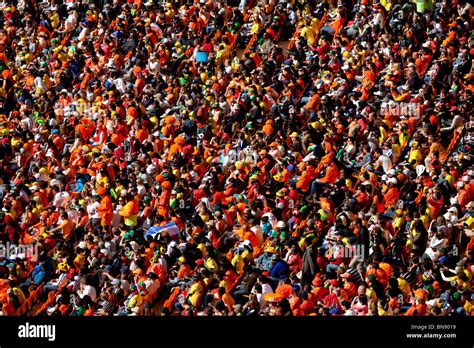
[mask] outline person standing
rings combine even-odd
[[[319,267],[316,261],[316,257],[311,238],[306,238],[304,244],[305,248],[302,259],[302,270],[301,281],[303,286],[306,284],[311,284],[312,281],[315,275],[319,270]]]

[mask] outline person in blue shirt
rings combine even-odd
[[[26,282],[20,284],[20,287],[24,293],[27,298],[29,295],[29,287],[32,285],[39,285],[47,280],[49,275],[48,271],[46,269],[44,262],[40,262],[34,269],[30,278],[27,279]]]
[[[262,219],[262,224],[263,222],[262,228],[262,232],[264,236],[267,236],[271,234],[272,226],[269,220],[268,216],[263,216]]]
[[[272,264],[271,268],[269,272],[269,277],[268,277],[272,285],[276,286],[280,280],[282,280],[289,277],[289,276],[291,272],[289,266],[285,261],[281,259],[275,254],[272,259]]]

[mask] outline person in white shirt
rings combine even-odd
[[[156,279],[158,279],[156,274],[152,273],[148,273],[150,274],[147,274],[147,277],[144,282],[145,283],[145,287],[148,293],[152,294],[159,289],[160,285],[160,282]]]
[[[94,303],[97,299],[97,294],[96,289],[92,286],[87,284],[87,280],[84,276],[80,281],[79,289],[77,292],[78,296],[82,299],[85,296],[89,296]]]
[[[383,172],[387,174],[390,170],[392,167],[392,162],[390,158],[383,154],[381,149],[377,149],[376,152],[376,156],[378,156],[376,159],[376,168],[381,167],[382,167]]]
[[[252,287],[251,293],[256,295],[258,303],[260,304],[260,307],[263,307],[266,303],[265,299],[264,301],[264,296],[262,292],[263,291],[262,284],[256,283],[253,288]]]
[[[87,205],[87,211],[89,218],[90,221],[93,227],[100,225],[100,219],[98,211],[98,209],[100,205],[99,201],[99,197],[95,197],[94,199],[89,199],[89,201]]]
[[[259,276],[257,279],[257,283],[262,285],[262,296],[269,293],[273,293],[273,290],[270,284],[267,282],[265,277],[263,276]]]
[[[70,11],[68,16],[64,24],[64,32],[69,32],[73,31],[76,27],[78,15],[76,11],[75,10],[71,10],[73,11]]]
[[[60,192],[58,187],[57,190],[58,191],[54,196],[52,205],[56,207],[60,207],[71,198],[68,192],[64,191]]]

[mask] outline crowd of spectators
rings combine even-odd
[[[474,262],[474,171],[471,154],[474,125],[472,109],[474,36],[472,30],[473,7],[468,1],[326,0],[159,1],[155,0],[1,0],[0,5],[0,297],[2,315],[90,316],[95,315],[270,316],[337,315],[412,316],[473,315],[472,275]]]

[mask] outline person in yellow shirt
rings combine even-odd
[[[472,272],[468,269],[461,266],[456,266],[455,271],[447,268],[441,271],[441,276],[444,281],[449,281],[450,283],[455,285],[458,290],[462,292],[466,290],[470,290],[471,288],[472,276]],[[446,276],[447,271],[456,275],[450,277]]]
[[[441,169],[441,175],[439,176],[444,177],[444,178],[449,184],[452,188],[453,187],[455,183],[455,178],[453,174],[448,171],[448,168],[443,166]]]
[[[423,156],[419,148],[419,145],[417,141],[413,141],[411,147],[411,149],[409,155],[408,162],[415,167],[415,166],[420,165],[423,159]]]
[[[306,22],[305,26],[301,31],[300,36],[306,39],[307,41],[308,46],[310,46],[314,47],[316,43],[317,38],[317,34],[314,29],[310,22],[308,22],[310,21]]]
[[[244,261],[241,255],[237,250],[231,262],[232,265],[238,273],[242,272],[242,271],[244,267]]]
[[[26,298],[24,293],[21,289],[20,287],[14,285],[14,282],[10,282],[11,289],[10,287],[9,291],[10,291],[18,298],[18,302],[20,306],[26,301]]]
[[[223,63],[228,57],[230,52],[229,51],[229,47],[223,42],[221,42],[218,47],[218,50],[216,54],[216,67],[220,67]]]
[[[138,290],[136,286],[137,285],[131,285],[130,288],[130,294],[127,300],[126,301],[126,305],[127,309],[131,311],[135,308],[140,307],[143,303],[144,302],[143,297]]]
[[[51,24],[51,26],[55,29],[59,27],[60,21],[60,17],[58,12],[56,11],[55,11],[49,15],[49,20]]]
[[[189,291],[188,298],[190,304],[196,308],[200,305],[201,298],[203,294],[204,290],[202,284],[199,282],[195,282],[191,287]]]
[[[469,299],[466,299],[466,301],[463,307],[466,313],[466,315],[470,316],[474,315],[474,294],[471,294]]]
[[[389,13],[392,8],[392,1],[390,0],[381,0],[380,3],[385,9]]]
[[[405,217],[403,210],[399,209],[397,209],[396,212],[395,216],[394,216],[392,224],[393,228],[397,231],[404,225],[406,220]]]
[[[311,21],[311,27],[318,36],[320,29],[321,25],[320,20],[316,17],[314,17]]]
[[[218,270],[218,266],[216,262],[213,258],[208,255],[207,254],[207,258],[204,259],[204,265],[209,271],[214,272]]]
[[[398,92],[396,88],[392,88],[392,96],[395,101],[400,102],[404,102],[408,101],[411,97],[410,91],[408,87],[409,86],[403,85],[401,89],[401,92]]]
[[[399,288],[402,292],[405,300],[409,299],[409,297],[411,293],[411,289],[409,284],[407,280],[401,277],[398,277],[397,280]]]
[[[258,33],[259,32],[262,25],[258,19],[258,16],[255,21],[252,25],[250,31],[251,34],[254,35]]]

